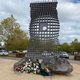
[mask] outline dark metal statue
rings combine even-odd
[[[64,59],[59,57],[59,53],[57,51],[57,46],[59,42],[58,43],[59,29],[60,28],[59,25],[60,27],[59,23],[57,9],[56,10],[57,4],[59,2],[55,1],[50,2],[32,3],[30,4],[31,10],[31,20],[29,29],[30,31],[30,43],[28,49],[28,51],[24,58],[22,59],[18,62],[14,64],[14,69],[15,71],[15,67],[18,66],[22,65],[24,63],[29,59],[32,59],[30,60],[35,61],[37,59],[42,60],[41,65],[41,69],[44,70],[52,72],[68,73],[69,73],[73,71],[73,67],[72,66],[68,61],[69,60]]]

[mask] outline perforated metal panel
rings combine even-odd
[[[57,12],[56,6],[57,8],[57,2],[42,2],[44,3],[40,2],[42,3],[32,3],[30,4],[31,10],[31,16],[30,29],[29,27],[30,33],[30,44],[28,50],[27,56],[30,57],[28,56],[32,57],[30,56],[34,57],[35,55],[35,58],[37,54],[38,57],[36,58],[39,58],[41,53],[42,56],[42,52],[47,51],[46,46],[48,46],[47,43],[49,41],[55,42],[56,45],[58,43],[59,29],[59,22]],[[43,47],[39,44],[42,44],[43,43]]]

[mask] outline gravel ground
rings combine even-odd
[[[19,74],[21,73],[14,73],[13,68],[14,63],[18,61],[16,60],[4,59],[0,58],[0,80],[80,80],[80,64],[75,64],[77,63],[72,62],[72,64],[74,68],[74,70],[71,74],[67,75],[60,74],[59,76],[59,74],[55,74],[51,77],[44,77],[40,75],[36,75],[31,73],[29,74],[25,73]]]

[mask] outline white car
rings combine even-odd
[[[8,51],[4,50],[0,50],[0,55],[8,55],[9,54]]]
[[[69,59],[69,54],[65,52],[63,52],[60,54],[60,58],[64,58]]]

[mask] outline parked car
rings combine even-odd
[[[9,54],[7,50],[0,50],[0,55],[8,55]]]
[[[69,59],[69,54],[65,52],[61,52],[60,57],[60,58],[64,58]]]
[[[27,52],[27,50],[24,50],[21,52],[26,54]]]
[[[18,53],[20,52],[17,50],[14,50],[11,52],[15,54]]]

